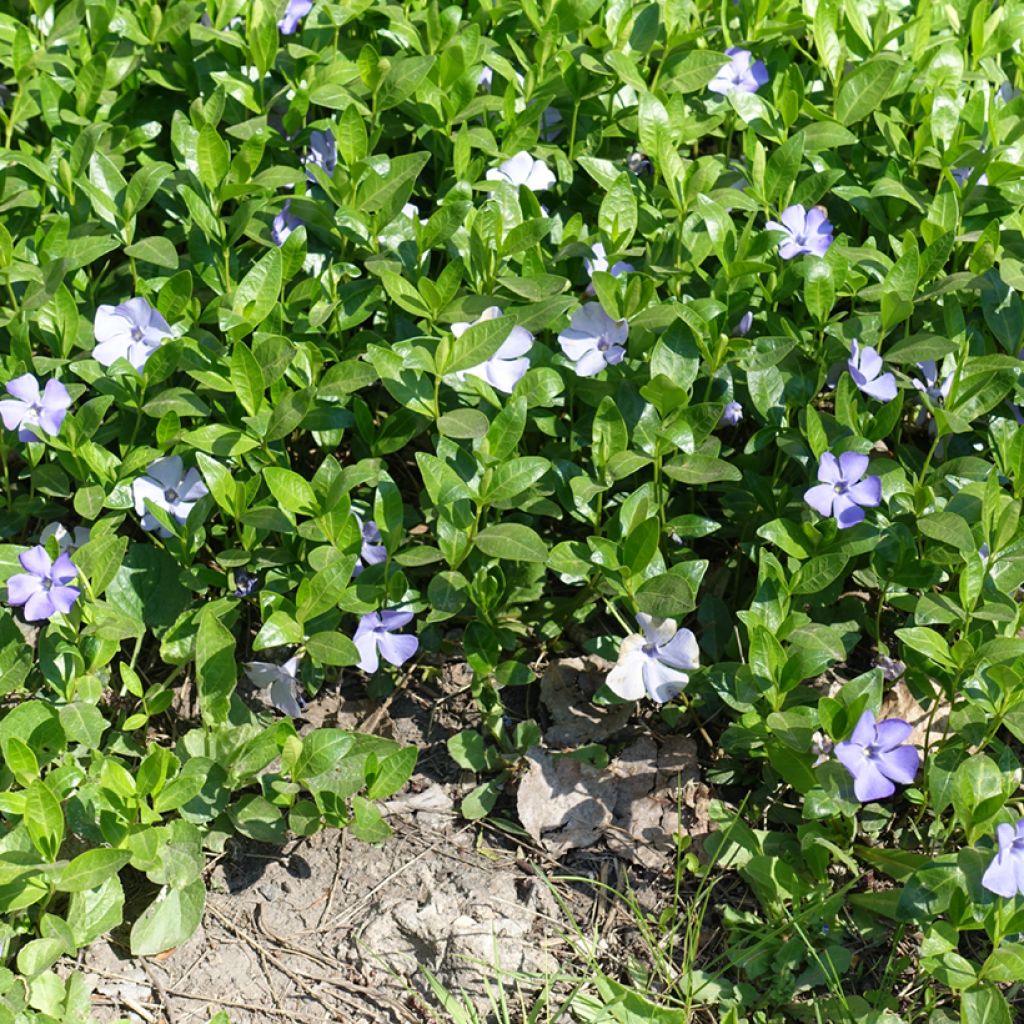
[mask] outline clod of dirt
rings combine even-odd
[[[590,701],[614,664],[594,654],[581,657],[560,659],[547,666],[540,682],[540,698],[550,714],[550,724],[545,733],[545,740],[552,747],[578,746],[607,739],[626,725],[634,711],[634,705],[627,704],[599,708]]]
[[[558,857],[571,849],[591,846],[604,836],[611,852],[655,870],[671,864],[676,846],[675,836],[681,832],[697,837],[708,832],[709,788],[700,781],[696,744],[687,737],[670,736],[659,746],[651,737],[642,737],[629,746],[603,770],[568,756],[557,756],[535,747],[526,754],[530,769],[518,788],[519,819],[533,838]]]

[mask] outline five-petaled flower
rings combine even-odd
[[[282,209],[274,218],[271,229],[271,238],[275,245],[282,246],[293,231],[302,226],[304,222],[299,218],[290,212],[291,199],[287,199]]]
[[[606,683],[609,689],[624,700],[640,700],[645,694],[655,703],[664,703],[670,700],[685,687],[689,679],[689,671],[699,667],[699,649],[693,633],[688,629],[678,629],[676,621],[669,619],[659,619],[640,612],[635,618],[643,632],[627,636],[622,642],[617,663],[607,676]]]
[[[310,135],[309,152],[303,162],[308,166],[319,166],[328,178],[333,176],[337,163],[337,146],[335,136],[331,130],[320,131],[315,129]],[[307,178],[311,184],[316,182],[316,177],[307,169]]]
[[[27,621],[49,620],[56,612],[68,614],[80,594],[80,588],[69,585],[77,575],[77,570],[66,551],[53,560],[42,545],[37,545],[19,555],[19,562],[26,572],[12,576],[7,580],[8,603],[13,606],[24,606],[24,616]]]
[[[493,356],[481,363],[453,374],[460,381],[464,381],[466,375],[474,376],[485,381],[495,389],[504,393],[511,393],[530,367],[530,362],[526,355],[533,343],[533,335],[523,327],[514,326]],[[457,339],[471,326],[503,316],[501,307],[494,306],[486,308],[474,323],[454,322],[451,327],[452,333]]]
[[[97,308],[94,323],[94,335],[97,343],[92,352],[93,358],[103,365],[109,366],[120,358],[125,359],[140,374],[146,362],[164,339],[172,336],[171,328],[162,315],[143,298],[134,297],[116,306],[102,305]]]
[[[29,372],[7,382],[6,389],[11,398],[0,400],[0,417],[8,430],[17,430],[19,441],[40,441],[39,431],[54,437],[58,434],[71,402],[71,397],[65,386],[55,379],[49,379],[41,393],[38,380]]]
[[[751,52],[741,48],[731,47],[724,52],[732,59],[722,67],[708,85],[708,90],[721,94],[727,94],[736,91],[754,93],[770,79],[766,66],[762,60],[753,60]]]
[[[356,511],[351,512],[359,524],[361,537],[361,549],[353,573],[353,577],[359,575],[367,565],[373,565],[383,563],[387,557],[386,547],[382,543],[382,537],[379,527],[372,519],[364,522]]]
[[[293,718],[301,716],[305,705],[298,680],[300,656],[294,656],[282,665],[260,662],[251,662],[244,665],[247,677],[254,687],[261,689],[269,687],[270,701],[275,708]]]
[[[289,0],[283,16],[278,22],[278,27],[282,35],[290,35],[296,32],[305,16],[309,13],[313,6],[313,0]]]
[[[864,477],[869,465],[868,456],[858,452],[843,452],[838,459],[830,452],[825,451],[821,456],[818,469],[818,480],[822,482],[808,489],[804,496],[805,501],[822,516],[835,516],[839,528],[848,528],[862,522],[865,517],[863,507],[877,507],[881,500],[881,479],[877,476]]]
[[[822,207],[817,206],[807,210],[802,204],[795,204],[785,209],[780,216],[780,222],[770,221],[766,224],[766,229],[781,231],[788,236],[779,243],[779,255],[786,260],[792,259],[802,254],[824,256],[833,241],[833,229]]]
[[[361,655],[356,667],[371,674],[378,669],[381,657],[394,666],[399,667],[415,654],[419,646],[419,639],[415,635],[395,633],[414,618],[411,612],[391,611],[372,612],[362,616],[352,640]]]
[[[174,455],[158,459],[148,465],[146,474],[136,479],[132,484],[132,491],[136,513],[141,517],[142,528],[147,531],[156,530],[160,536],[166,537],[171,535],[146,507],[146,501],[163,510],[179,524],[183,524],[196,503],[209,492],[195,467],[185,471],[180,456]]]
[[[913,782],[920,764],[920,755],[916,748],[903,745],[913,729],[906,721],[896,718],[876,722],[874,714],[865,709],[849,738],[836,744],[834,750],[835,756],[850,773],[854,780],[854,792],[860,802],[869,802],[886,798],[896,792],[894,783],[909,784]]]
[[[576,364],[576,373],[580,376],[594,376],[607,366],[621,363],[625,354],[625,346],[628,336],[628,324],[626,320],[612,320],[598,302],[587,302],[574,313],[569,326],[559,334],[558,341],[565,355]]]
[[[532,191],[540,191],[550,188],[557,179],[543,161],[533,158],[527,151],[520,151],[512,157],[504,161],[497,167],[487,171],[486,180],[504,182],[516,187],[524,185]]]
[[[911,381],[916,390],[926,395],[933,404],[942,404],[948,397],[953,382],[953,373],[951,372],[940,378],[937,363],[933,360],[927,360],[917,364],[924,378],[923,382],[915,379]]]
[[[1024,895],[1024,819],[1020,819],[1015,827],[1005,823],[998,824],[996,831],[998,850],[982,877],[982,886],[997,895],[1010,898],[1016,895]]]
[[[856,338],[851,341],[851,354],[847,365],[852,378],[858,389],[863,393],[884,402],[894,399],[897,394],[897,387],[894,375],[890,372],[882,373],[883,361],[877,350],[871,347],[861,348]]]

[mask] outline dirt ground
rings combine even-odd
[[[513,973],[528,990],[530,979],[585,970],[570,917],[589,935],[598,934],[603,959],[623,956],[635,938],[631,919],[597,886],[564,879],[570,875],[633,889],[653,910],[671,886],[668,830],[706,826],[707,789],[698,781],[692,741],[675,736],[656,742],[620,710],[608,716],[593,711],[586,696],[604,667],[572,660],[549,669],[543,684],[545,747],[530,751],[519,794],[519,816],[531,836],[517,836],[492,824],[467,824],[457,813],[458,801],[477,781],[452,764],[444,744],[450,733],[467,725],[457,670],[438,682],[438,695],[401,693],[380,714],[380,702],[325,701],[307,724],[357,728],[369,722],[378,732],[421,747],[418,769],[407,791],[386,804],[394,838],[374,847],[332,830],[278,847],[234,840],[208,870],[208,900],[202,926],[185,945],[158,958],[132,959],[115,936],[92,945],[78,965],[94,985],[97,1016],[102,1020],[202,1024],[223,1009],[233,1024],[340,1021],[371,1024],[450,1021],[428,988],[422,967],[482,1007],[488,981],[510,988]],[[605,768],[554,758],[547,748],[622,736],[620,756]],[[680,783],[689,809],[679,821]]]

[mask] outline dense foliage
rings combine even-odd
[[[484,726],[453,739],[452,756],[483,774],[463,813],[489,814],[539,731],[508,711],[539,655],[591,650],[619,662],[599,700],[654,700],[660,727],[700,732],[720,830],[706,845],[715,870],[737,871],[752,897],[722,910],[727,969],[686,974],[673,996],[715,1007],[722,1020],[1006,1021],[1024,972],[1024,828],[1018,826],[1024,722],[1022,373],[1024,261],[1023,5],[973,2],[474,0],[470,3],[274,0],[10,0],[1,14],[0,205],[3,517],[0,521],[0,954],[0,1022],[87,1019],[88,994],[50,968],[123,921],[125,879],[149,889],[149,906],[130,922],[132,952],[149,955],[183,942],[202,917],[204,855],[235,833],[270,842],[332,825],[377,842],[389,834],[376,803],[406,783],[417,753],[381,738],[324,727],[298,734],[294,718],[338,679],[379,696],[422,665],[467,661]]]

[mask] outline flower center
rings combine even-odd
[[[835,494],[840,495],[846,493],[848,489],[848,484],[844,481],[840,481],[834,485],[833,489]]]
[[[651,658],[657,657],[658,651],[658,644],[651,642],[643,645],[642,650],[644,654]]]
[[[179,493],[172,488],[169,488],[164,491],[164,499],[170,504],[176,504],[179,500]]]
[[[611,342],[603,336],[599,338],[597,345],[597,350],[601,352],[607,352],[611,345]]]
[[[143,333],[141,328],[137,325],[132,327],[131,332],[131,337],[133,341],[137,342],[141,342],[143,339]]]

